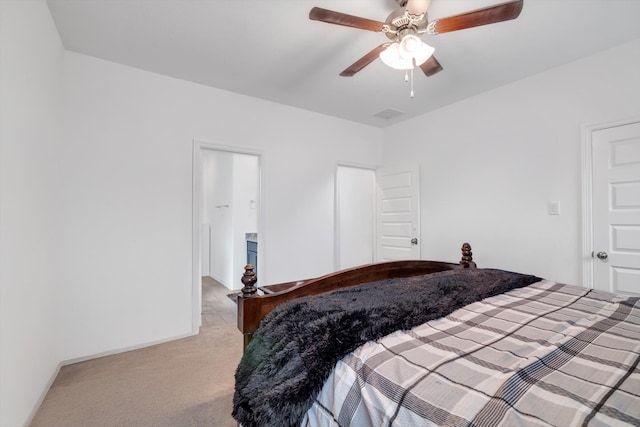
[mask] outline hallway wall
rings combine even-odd
[[[61,313],[65,308],[59,292],[65,284],[61,276],[60,246],[65,237],[65,230],[61,228],[60,177],[60,154],[58,149],[62,141],[63,47],[44,1],[0,1],[0,379],[0,425],[10,427],[23,425],[43,396],[65,353],[65,344],[61,339]]]

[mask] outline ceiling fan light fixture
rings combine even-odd
[[[402,38],[399,44],[399,53],[401,57],[405,59],[411,59],[418,50],[420,46],[421,41],[418,37],[414,35],[408,34]]]
[[[416,35],[408,34],[403,37],[399,44],[399,53],[402,58],[407,59],[415,59],[415,62],[418,66],[425,62],[428,58],[432,56],[435,50],[434,48],[421,41]]]
[[[380,59],[388,66],[395,69],[407,69],[406,66],[411,61],[407,61],[400,58],[399,49],[399,43],[394,42],[379,54]]]
[[[394,42],[383,51],[379,55],[382,61],[388,66],[395,69],[406,70],[411,69],[422,64],[433,55],[435,49],[423,42],[415,35],[409,34],[404,36],[400,42]]]

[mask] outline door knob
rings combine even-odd
[[[608,258],[608,254],[606,252],[602,251],[601,251],[596,254],[596,255],[599,259],[604,260],[606,260]]]
[[[418,239],[416,238],[412,238],[411,240],[411,244],[416,245],[418,244]]]

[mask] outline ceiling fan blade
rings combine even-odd
[[[518,17],[523,7],[524,0],[517,0],[509,2],[448,17],[433,21],[429,26],[428,32],[432,34],[437,34],[449,32],[490,24],[514,19]]]
[[[379,57],[380,52],[384,51],[391,43],[385,43],[380,45],[369,52],[362,57],[346,69],[340,73],[340,76],[346,77],[350,77],[361,70],[372,62]]]
[[[408,0],[405,10],[412,15],[418,16],[426,12],[430,4],[431,0]]]
[[[384,24],[385,23],[377,21],[350,15],[317,7],[313,7],[310,11],[309,15],[309,19],[334,24],[377,32],[382,31]]]
[[[420,67],[426,76],[430,77],[443,70],[441,65],[436,58],[432,55],[427,61],[420,65]]]

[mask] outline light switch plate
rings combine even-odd
[[[559,215],[560,213],[560,203],[557,201],[552,201],[548,202],[548,214],[551,215]]]

